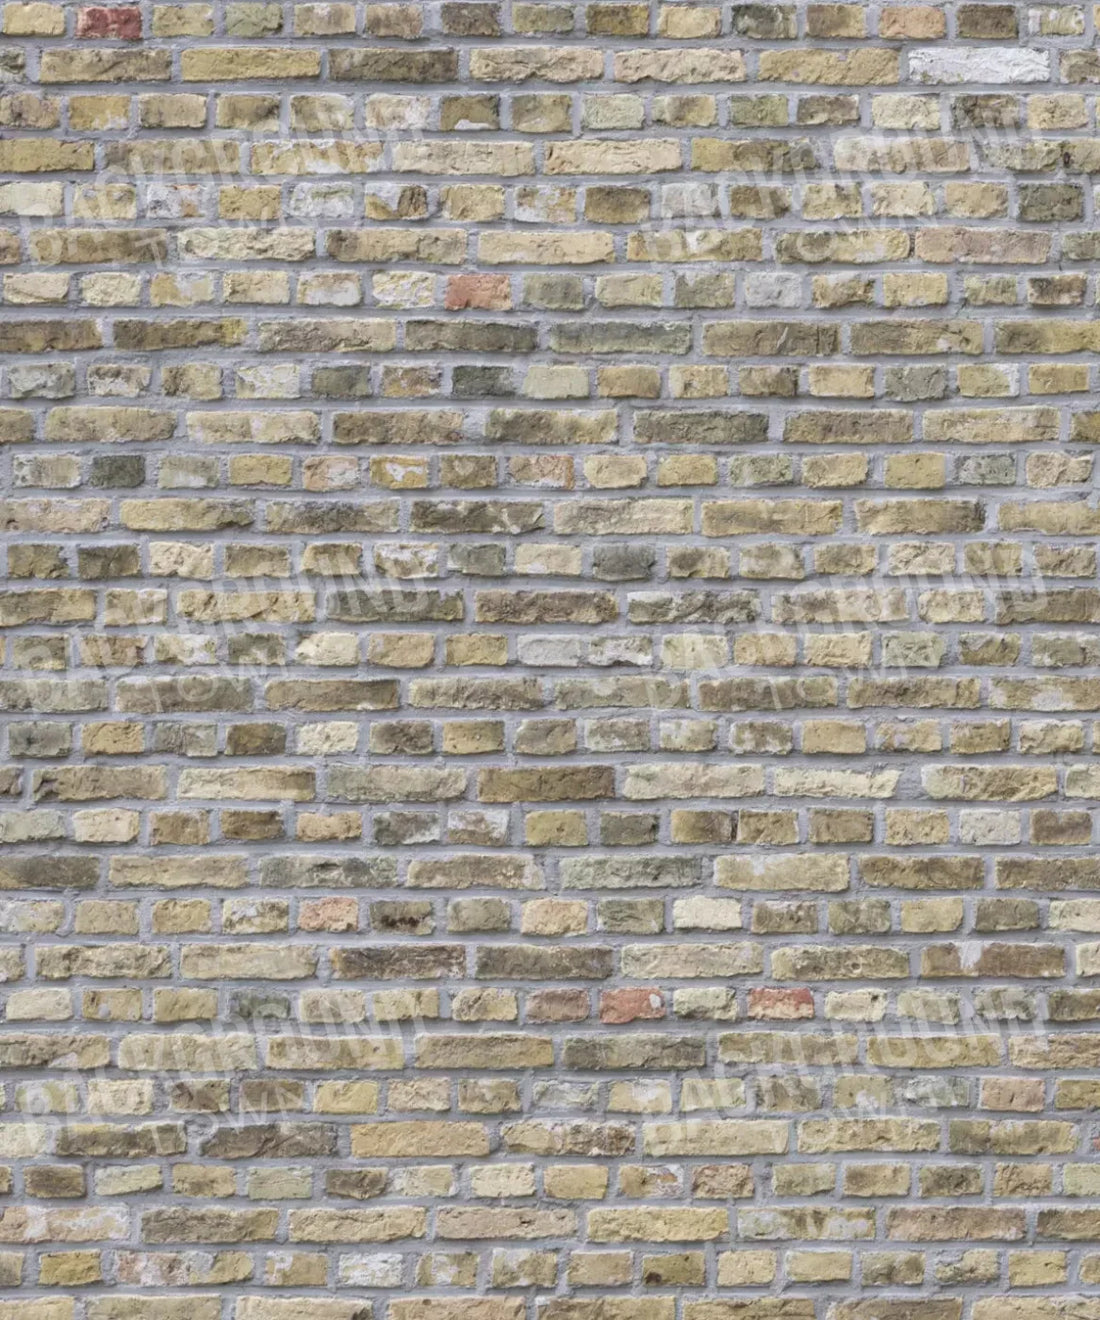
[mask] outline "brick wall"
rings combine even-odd
[[[0,788],[0,1320],[1100,1320],[1100,868],[1092,816],[1100,791],[1097,383],[1096,16],[1082,4],[398,3],[140,3],[116,7],[6,0],[0,13],[0,464],[6,549]]]

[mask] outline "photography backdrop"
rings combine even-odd
[[[1100,1320],[1100,866],[1093,817],[1100,794],[1097,383],[1096,16],[1085,4],[342,3],[6,3],[0,15],[0,510],[6,543],[0,792],[0,1320]]]

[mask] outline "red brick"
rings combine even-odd
[[[126,40],[140,40],[142,35],[142,18],[140,10],[133,5],[114,7],[103,7],[99,6],[84,8],[78,14],[76,35],[81,38],[108,38]]]
[[[452,275],[448,281],[445,300],[446,310],[478,309],[487,310],[505,310],[511,308],[512,304],[509,277],[505,275],[485,274]]]
[[[637,1020],[661,1018],[665,1016],[664,997],[655,987],[639,987],[609,990],[600,994],[600,1020],[608,1024],[622,1024]]]

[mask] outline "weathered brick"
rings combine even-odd
[[[545,1320],[673,1320],[779,1320],[1098,1320],[1092,1071],[1100,1064],[1100,864],[1092,858],[1100,518],[1090,494],[1100,417],[1085,400],[1099,343],[1089,271],[1100,255],[1086,192],[1100,165],[1094,103],[1100,72],[1084,6],[983,3],[692,5],[569,0],[101,5],[11,0],[1,15],[0,278],[0,441],[8,448],[1,662],[0,867],[5,1094],[0,1320],[291,1320],[522,1320],[531,1287]]]

